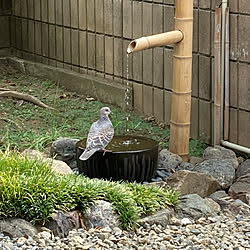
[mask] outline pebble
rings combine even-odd
[[[180,225],[189,225],[193,223],[189,218],[185,218],[181,219],[180,223],[182,224]]]
[[[160,178],[166,178],[167,176],[166,171],[162,170],[161,172],[161,170],[157,170],[156,173]]]
[[[159,177],[153,178],[152,177],[151,182],[160,182],[164,180],[162,178],[158,176]]]
[[[3,234],[0,234],[0,250],[7,250],[25,249],[34,250],[43,250],[70,249],[68,250],[85,249],[95,250],[102,249],[139,249],[143,250],[150,249],[158,249],[162,250],[173,249],[215,249],[250,250],[250,218],[246,217],[242,217],[240,221],[233,218],[229,218],[223,214],[213,218],[201,218],[196,221],[192,221],[186,217],[174,225],[168,225],[164,227],[160,225],[145,225],[130,231],[122,230],[119,228],[114,228],[112,231],[109,227],[86,230],[82,229],[74,230],[69,233],[68,237],[64,238],[55,237],[49,232],[44,231],[31,238],[20,237],[19,239],[11,239]]]

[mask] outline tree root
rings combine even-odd
[[[0,92],[0,97],[11,97],[24,100],[32,103],[40,107],[46,108],[48,109],[55,110],[54,108],[47,105],[42,102],[37,98],[31,95],[25,93],[21,93],[16,91],[5,90],[2,92]]]

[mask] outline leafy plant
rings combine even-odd
[[[46,222],[50,217],[52,213],[56,208],[67,212],[76,209],[84,211],[98,199],[103,199],[111,202],[120,216],[121,223],[124,228],[131,228],[142,214],[149,214],[167,206],[175,206],[178,198],[178,193],[171,190],[167,190],[156,187],[148,187],[134,183],[123,183],[100,180],[92,180],[83,176],[69,175],[55,175],[52,171],[51,166],[36,160],[31,160],[15,151],[5,150],[7,151],[0,151],[0,218],[17,217],[25,219],[34,222]]]

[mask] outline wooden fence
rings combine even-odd
[[[127,64],[126,49],[128,44],[132,39],[143,36],[172,30],[174,21],[174,0],[122,0],[21,0],[12,0],[12,15],[10,19],[10,26],[8,35],[13,54],[23,58],[86,74],[90,74],[106,78],[114,83],[118,82],[125,83],[127,76]],[[220,1],[216,0],[194,0],[194,7],[193,70],[192,92],[191,136],[195,138],[202,137],[211,142],[212,127],[213,91],[212,84],[214,80],[214,54],[213,49],[215,8]],[[250,116],[250,11],[249,0],[230,0],[230,122],[229,141],[250,147],[250,134],[249,130]],[[172,73],[172,46],[167,46],[136,53],[129,57],[129,80],[133,84],[134,98],[133,103],[136,111],[149,116],[153,115],[158,120],[169,124],[170,116]],[[5,28],[1,22],[0,31],[2,35]],[[2,43],[0,38],[0,48]]]

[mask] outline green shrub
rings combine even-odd
[[[28,159],[24,156],[16,152],[6,150],[5,152],[0,151],[0,218],[17,217],[30,221],[43,223],[47,221],[55,209],[66,211],[77,209],[84,211],[98,199],[103,199],[112,203],[114,207],[120,216],[121,223],[124,228],[128,228],[132,227],[141,214],[149,214],[169,205],[176,205],[178,197],[177,193],[173,191],[155,187],[148,187],[133,183],[123,183],[100,180],[92,180],[83,176],[69,175],[56,175],[52,173],[51,166],[37,161]]]

